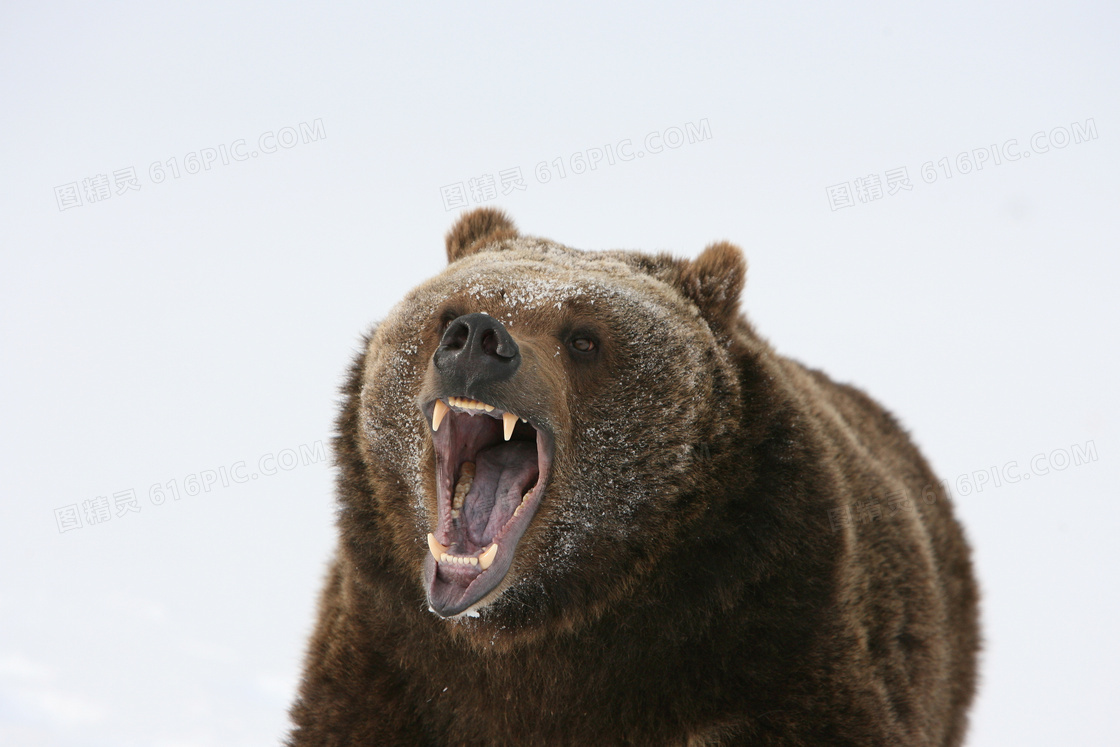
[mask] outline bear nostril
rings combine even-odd
[[[441,343],[441,347],[451,350],[459,350],[463,348],[469,337],[469,327],[460,321],[456,321],[445,331]]]
[[[491,329],[487,329],[481,334],[480,345],[483,351],[489,355],[496,356],[499,344],[496,333]]]
[[[463,393],[467,391],[460,386],[468,381],[500,381],[512,376],[520,364],[520,351],[516,342],[501,323],[487,314],[477,312],[459,317],[450,323],[440,340],[440,344],[433,356],[433,363],[450,385],[458,386]],[[465,378],[463,382],[456,381],[461,377]]]

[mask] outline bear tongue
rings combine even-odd
[[[468,553],[489,545],[511,518],[522,501],[523,496],[532,488],[538,477],[536,443],[524,441],[509,441],[483,449],[476,455],[473,481],[462,500],[462,506],[459,513],[459,528],[465,534],[459,537]],[[468,474],[462,476],[456,490],[471,478]]]

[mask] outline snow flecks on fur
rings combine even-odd
[[[419,331],[409,324],[401,325],[399,305],[380,326],[370,345],[370,356],[367,360],[366,380],[362,390],[363,422],[366,439],[382,464],[398,466],[400,476],[407,487],[419,530],[426,522],[426,502],[422,483],[414,477],[422,473],[422,454],[427,423],[423,415],[414,404],[427,363],[418,359],[423,341]],[[368,374],[377,371],[376,379],[371,381]],[[398,340],[394,337],[403,331],[407,334]],[[408,427],[409,422],[420,427]],[[428,315],[435,311],[428,307]]]
[[[367,437],[380,463],[390,465],[406,485],[418,537],[429,531],[435,497],[425,495],[431,454],[425,451],[429,427],[415,402],[437,341],[430,338],[434,319],[450,307],[458,314],[485,312],[515,334],[554,335],[561,331],[545,326],[558,323],[570,308],[594,309],[594,318],[605,325],[617,365],[608,372],[603,368],[598,398],[585,400],[578,390],[553,393],[568,403],[570,422],[552,424],[560,434],[552,478],[533,523],[539,539],[533,543],[535,555],[517,560],[515,577],[502,598],[534,598],[536,587],[550,584],[576,569],[582,556],[605,543],[617,545],[639,541],[643,514],[669,511],[676,496],[690,483],[698,455],[694,445],[719,435],[721,418],[738,406],[737,402],[712,403],[713,376],[731,364],[694,304],[674,288],[614,252],[581,252],[538,239],[516,238],[462,258],[408,295],[380,326],[368,360],[363,398]]]

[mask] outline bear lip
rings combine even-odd
[[[553,458],[553,437],[549,430],[530,418],[518,418],[508,440],[504,438],[506,409],[497,404],[485,403],[465,397],[441,396],[420,407],[430,426],[439,400],[442,418],[436,430],[430,431],[436,458],[437,522],[430,536],[424,569],[430,610],[445,618],[473,614],[500,585],[511,566],[517,546],[537,511],[546,488]],[[474,462],[478,473],[462,500],[461,511],[452,512],[453,495],[465,462]]]

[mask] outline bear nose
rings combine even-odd
[[[484,313],[473,313],[458,317],[449,324],[433,357],[433,362],[447,385],[465,394],[470,386],[500,381],[510,377],[517,369],[521,361],[521,355],[517,344],[501,323]]]

